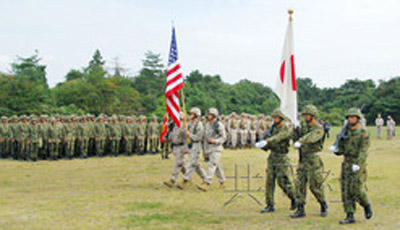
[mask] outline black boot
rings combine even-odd
[[[296,207],[295,199],[291,199],[291,203],[290,210],[295,210],[297,206]]]
[[[304,209],[304,205],[302,204],[300,205],[298,205],[297,210],[294,214],[290,215],[291,218],[300,218],[306,216],[305,210]]]
[[[354,218],[353,213],[347,213],[346,219],[339,221],[339,224],[348,224],[355,223],[355,219]]]
[[[319,204],[321,205],[321,209],[320,216],[322,217],[326,217],[328,214],[328,206],[326,202],[323,202]]]
[[[274,205],[268,204],[265,208],[261,210],[261,213],[265,213],[274,212]]]
[[[371,206],[369,203],[368,205],[364,207],[365,214],[365,218],[368,219],[370,219],[371,218],[373,214],[372,211]]]

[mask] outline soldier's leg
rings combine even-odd
[[[351,179],[350,175],[351,171],[351,165],[346,164],[342,164],[341,178],[340,183],[341,181],[341,196],[342,198],[343,206],[345,213],[354,213],[355,209],[355,201],[352,196],[352,193],[350,185],[351,183]]]
[[[218,168],[218,173],[220,174],[216,175],[219,177],[220,182],[222,182],[224,181],[223,172],[221,168],[220,170],[220,164],[219,160],[221,152],[214,152],[209,154],[210,160],[207,175],[205,179],[205,181],[207,184],[211,184],[212,180],[213,177],[217,170]]]
[[[309,178],[310,182],[310,189],[313,194],[320,204],[326,202],[324,192],[324,186],[323,184],[324,180],[323,169],[323,165],[322,161],[319,157],[314,160],[313,165],[313,166],[310,170],[310,174]]]
[[[300,163],[296,171],[297,177],[296,176],[295,187],[295,196],[296,204],[297,206],[306,204],[305,203],[306,194],[307,178],[307,173],[306,168],[304,163]]]
[[[34,162],[35,161],[38,159],[38,151],[39,153],[38,143],[31,143],[31,158]]]
[[[284,192],[289,199],[293,200],[294,198],[294,192],[293,185],[290,179],[289,174],[289,166],[281,166],[277,168],[277,182],[279,186]]]
[[[272,159],[268,158],[268,162],[266,171],[266,175],[265,194],[266,204],[269,205],[274,205],[274,198],[275,182],[274,167],[274,163]]]
[[[184,167],[184,155],[182,151],[183,149],[183,147],[175,147],[174,146],[173,151],[175,158],[174,165],[170,179],[171,181],[176,182],[179,175],[179,173],[181,173]]]

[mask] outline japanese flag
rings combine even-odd
[[[282,57],[280,65],[280,72],[276,87],[276,93],[282,102],[280,107],[282,111],[293,123],[297,123],[297,100],[296,77],[295,73],[294,52],[294,43],[292,22],[292,18],[290,18],[286,33],[283,50]]]

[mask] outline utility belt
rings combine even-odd
[[[184,141],[183,143],[172,143],[172,147],[180,147],[185,145]]]

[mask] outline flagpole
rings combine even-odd
[[[188,126],[186,117],[187,115],[185,100],[183,87],[181,90],[182,107],[182,108],[184,115],[184,124],[186,132],[188,132]],[[187,136],[187,142],[190,143],[191,143],[191,139]]]

